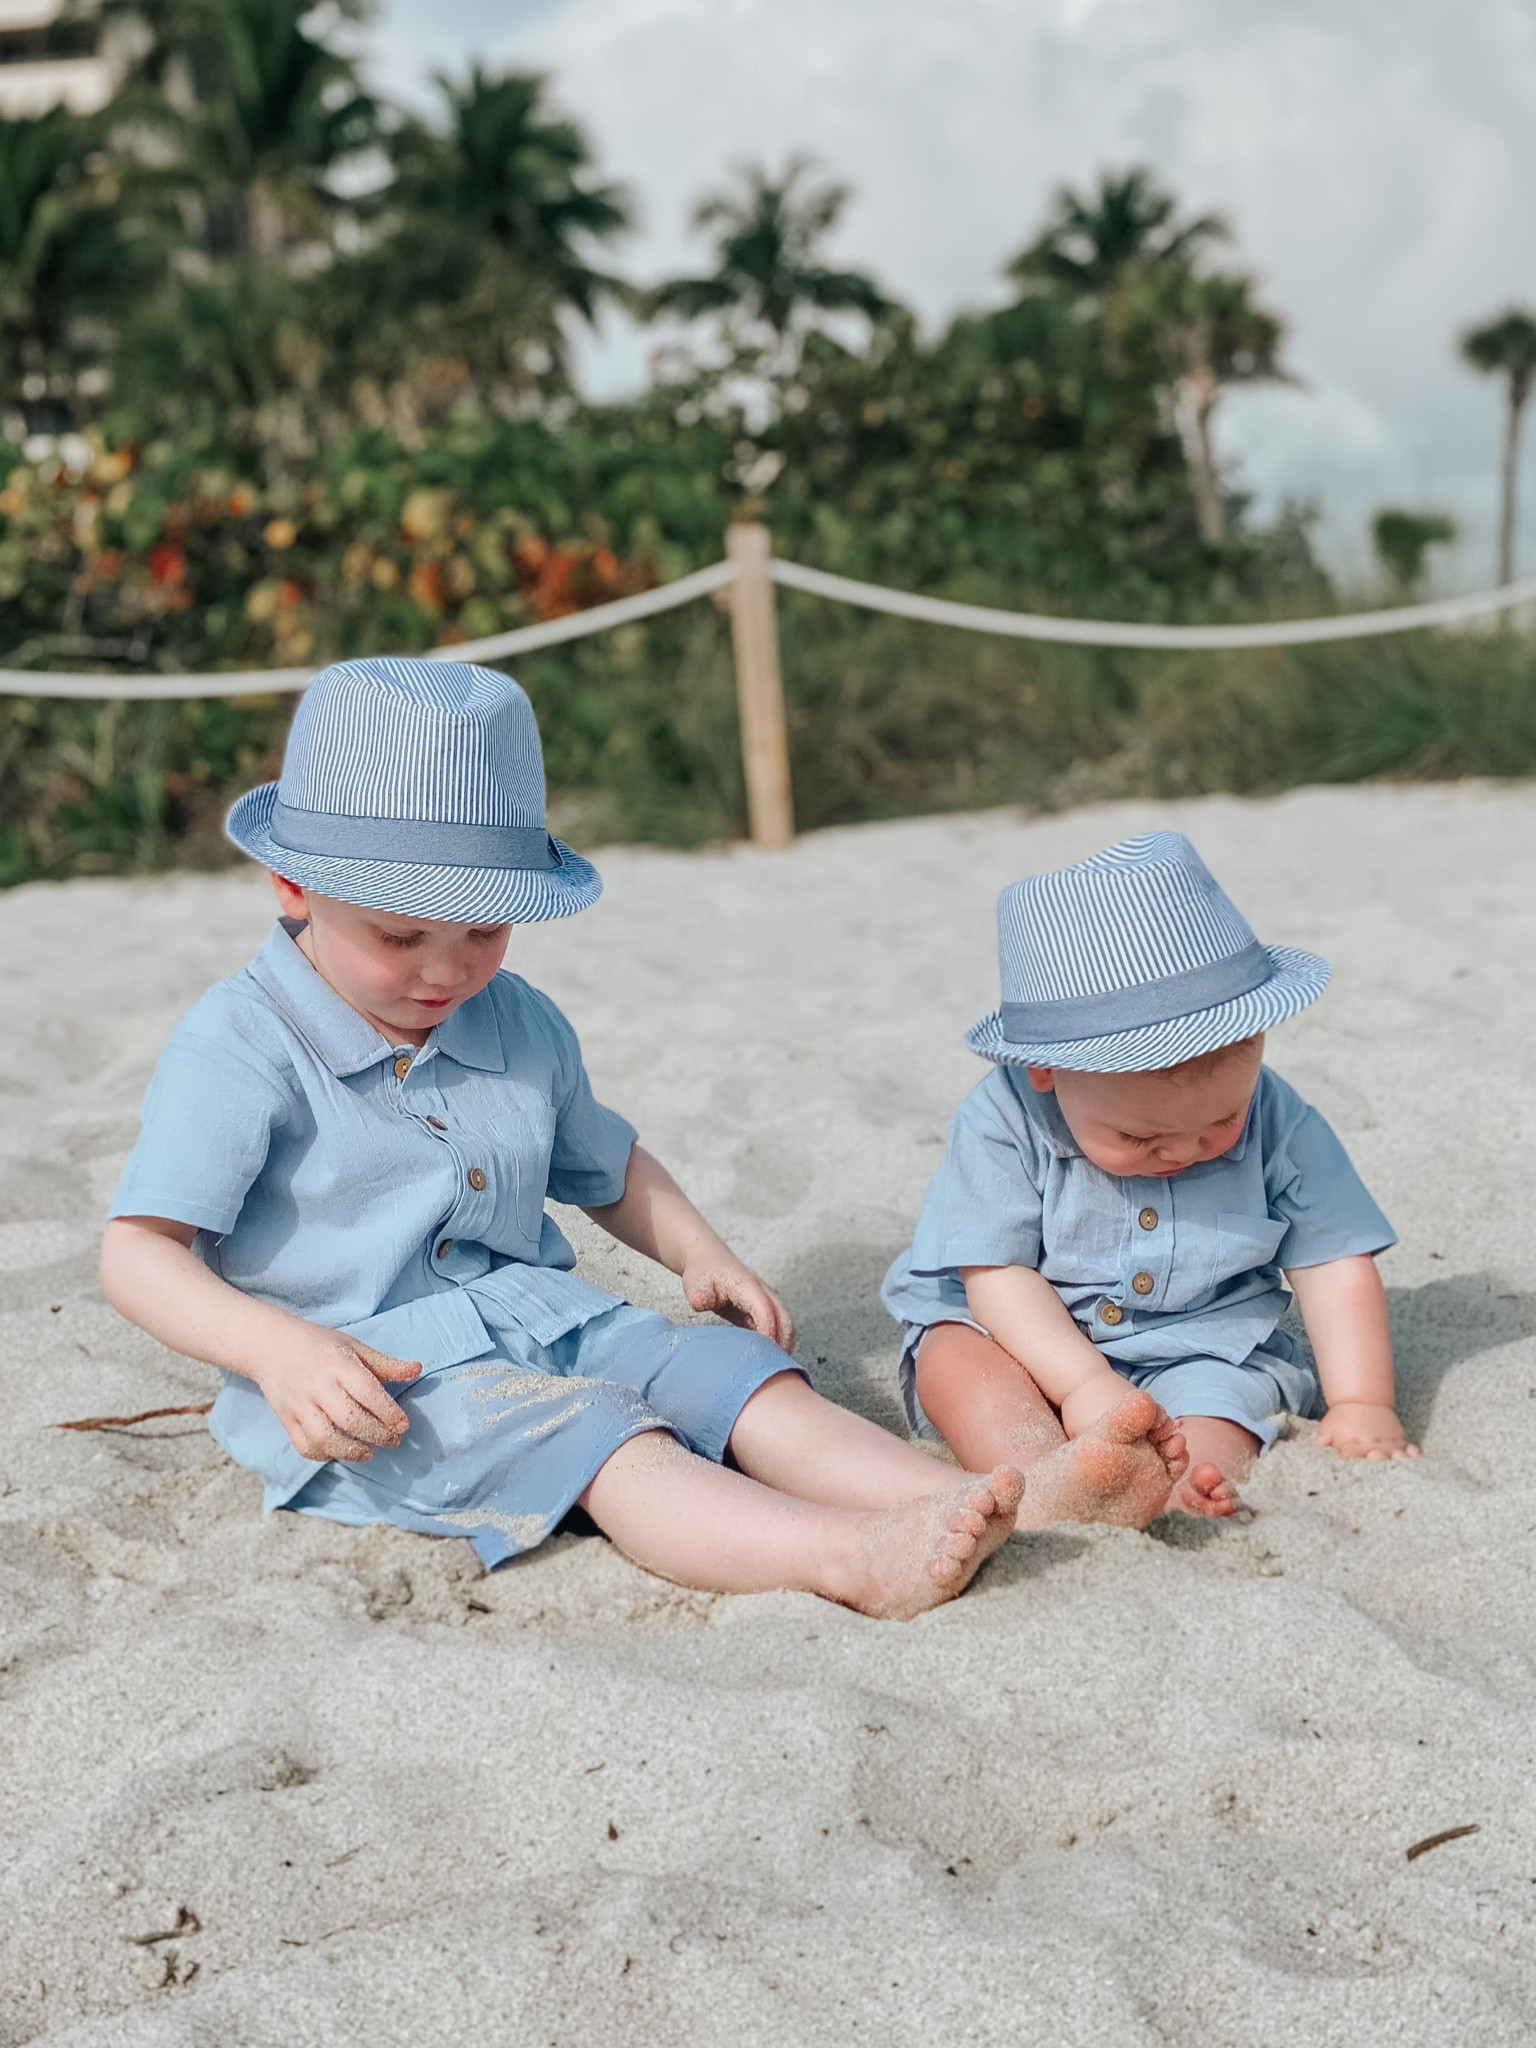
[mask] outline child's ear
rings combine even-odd
[[[307,921],[309,914],[304,890],[279,874],[272,872],[271,879],[281,914],[292,919]]]
[[[1027,1066],[1025,1070],[1035,1092],[1048,1093],[1055,1093],[1054,1070],[1049,1067]]]

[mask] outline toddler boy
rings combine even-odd
[[[632,1558],[677,1582],[721,1591],[798,1587],[878,1615],[908,1617],[955,1595],[1014,1524],[1022,1483],[1012,1470],[969,1479],[817,1396],[791,1362],[791,1321],[771,1290],[721,1240],[621,1117],[594,1099],[574,1031],[550,999],[501,966],[514,925],[582,911],[602,887],[592,866],[547,833],[540,743],[529,701],[506,676],[460,663],[379,657],[335,665],[314,679],[294,718],[280,780],[247,793],[230,813],[230,836],[271,873],[281,917],[255,961],[204,996],[176,1029],[157,1069],[101,1249],[103,1289],[114,1307],[165,1343],[224,1371],[210,1426],[221,1445],[263,1479],[267,1507],[468,1539],[489,1567],[536,1546],[578,1505]],[[690,1304],[746,1327],[676,1326],[583,1279],[546,1199],[581,1205],[612,1235],[680,1275]]]
[[[1283,1412],[1323,1415],[1316,1437],[1348,1457],[1415,1457],[1395,1412],[1388,1307],[1373,1257],[1395,1239],[1329,1126],[1263,1063],[1264,1030],[1316,1000],[1329,978],[1325,961],[1295,949],[1262,947],[1182,834],[1160,832],[1124,841],[1072,867],[1013,884],[998,903],[1003,1004],[966,1038],[995,1067],[958,1109],[911,1246],[888,1272],[882,1298],[907,1331],[901,1378],[910,1422],[935,1426],[965,1465],[1005,1458],[1021,1469],[1095,1422],[1133,1384],[1161,1403],[1186,1441],[1190,1462],[1173,1504],[1198,1515],[1232,1515],[1237,1483],[1280,1431]],[[1290,1283],[1316,1362],[1280,1326]]]

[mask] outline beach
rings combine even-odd
[[[99,1297],[94,1246],[157,1053],[179,1015],[262,943],[274,904],[256,871],[32,885],[0,898],[13,1046],[0,1080],[0,1350],[8,1417],[0,1500],[0,2048],[428,2048],[477,2040],[515,2048],[808,2048],[853,2042],[947,2048],[1524,2048],[1536,2035],[1536,1040],[1536,788],[1467,784],[1306,790],[1270,801],[1118,802],[1035,819],[1004,811],[820,832],[783,853],[603,851],[604,900],[584,917],[515,932],[507,963],[550,992],[579,1029],[594,1083],[796,1314],[802,1362],[820,1389],[897,1429],[896,1332],[876,1300],[882,1270],[905,1242],[953,1107],[983,1071],[961,1033],[997,1001],[993,906],[1003,883],[1158,824],[1186,830],[1263,939],[1324,952],[1336,970],[1325,998],[1271,1035],[1268,1060],[1332,1121],[1401,1238],[1385,1258],[1406,1424],[1426,1452],[1420,1464],[1347,1464],[1296,1427],[1257,1468],[1240,1525],[1163,1518],[1148,1532],[1069,1526],[1012,1538],[961,1600],[910,1625],[874,1622],[802,1595],[709,1597],[649,1578],[596,1537],[566,1536],[488,1576],[466,1544],[259,1512],[260,1489],[188,1414],[110,1431],[62,1432],[58,1422],[207,1401],[218,1378],[124,1324]],[[681,1318],[677,1283],[561,1210],[593,1279]]]

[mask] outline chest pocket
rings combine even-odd
[[[1210,1284],[1213,1289],[1242,1275],[1272,1264],[1288,1228],[1284,1222],[1243,1212],[1218,1212]]]
[[[533,1089],[519,1087],[507,1090],[494,1109],[482,1118],[482,1126],[496,1157],[514,1234],[509,1239],[504,1230],[497,1233],[496,1249],[516,1253],[538,1244],[547,1189],[556,1124],[552,1103]]]

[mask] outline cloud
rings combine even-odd
[[[1359,554],[1366,515],[1382,501],[1446,504],[1467,526],[1460,573],[1473,582],[1487,573],[1499,421],[1498,392],[1457,363],[1458,327],[1536,292],[1527,196],[1536,186],[1536,14],[1521,0],[1448,7],[1443,0],[1276,0],[1262,9],[1219,0],[590,0],[445,0],[423,25],[419,0],[397,0],[380,47],[387,75],[397,85],[476,49],[498,62],[547,68],[561,102],[587,125],[604,168],[632,185],[644,222],[625,254],[634,273],[654,277],[700,258],[684,226],[691,202],[734,161],[810,148],[857,188],[836,253],[869,268],[932,321],[1000,296],[1000,268],[1036,227],[1058,183],[1087,183],[1101,167],[1149,162],[1192,208],[1217,208],[1232,220],[1240,259],[1291,323],[1290,358],[1305,388],[1234,396],[1223,409],[1222,442],[1238,473],[1267,506],[1295,494],[1324,501],[1334,549]],[[613,330],[584,356],[588,377],[610,386],[639,371],[644,345]]]

